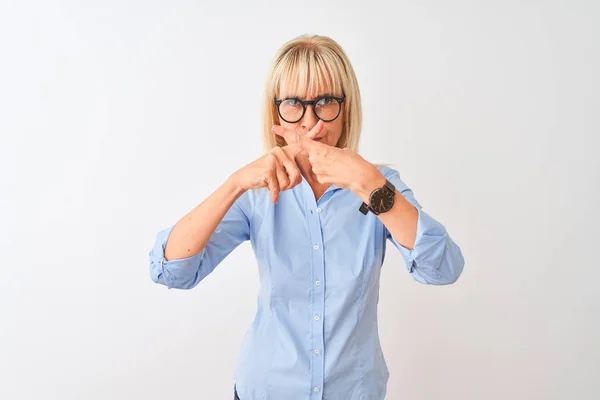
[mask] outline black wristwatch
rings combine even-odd
[[[359,210],[365,215],[370,211],[377,215],[384,213],[390,210],[394,204],[395,194],[395,188],[393,184],[387,180],[386,181],[385,185],[372,191],[369,198],[369,205],[363,202]]]

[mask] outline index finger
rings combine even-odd
[[[288,145],[296,145],[303,149],[308,150],[313,149],[323,144],[315,142],[313,139],[315,137],[321,132],[323,125],[322,120],[319,120],[315,126],[305,135],[295,131],[291,131],[286,129],[279,125],[273,125],[272,132],[284,138]]]

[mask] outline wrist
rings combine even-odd
[[[384,175],[373,165],[369,163],[368,165],[354,182],[354,184],[351,189],[363,202],[368,204],[371,193],[376,189],[385,185],[386,179]]]
[[[238,180],[237,177],[237,173],[233,173],[235,174],[230,175],[226,181],[224,185],[227,187],[228,191],[229,192],[234,194],[236,199],[242,195],[246,190],[240,185]]]

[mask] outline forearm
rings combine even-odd
[[[201,203],[178,221],[173,228],[170,235],[165,248],[165,260],[186,258],[197,254],[205,248],[211,236],[225,215],[238,198],[243,194],[243,190],[237,185],[232,177],[231,177]]]
[[[464,259],[460,248],[451,238],[443,225],[433,218],[422,209],[414,197],[411,190],[400,180],[398,175],[392,175],[388,178],[397,188],[393,208],[378,216],[387,229],[391,241],[402,254],[406,262],[407,268],[416,280],[423,283],[440,285],[454,283],[461,274],[464,266]],[[365,165],[354,184],[352,190],[359,198],[368,203],[369,197],[372,191],[384,185],[386,178],[377,168],[371,165]]]

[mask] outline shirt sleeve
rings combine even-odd
[[[187,289],[192,289],[203,279],[213,271],[222,260],[244,241],[250,239],[250,224],[247,214],[244,209],[246,191],[230,208],[211,236],[205,248],[197,254],[186,258],[166,260],[164,256],[164,251],[170,234],[174,225],[157,233],[153,248],[149,251],[150,273],[151,279],[156,283],[164,285],[168,288]]]
[[[398,171],[389,168],[383,174],[409,202],[415,206],[418,212],[418,217],[416,237],[413,249],[408,249],[398,242],[385,227],[386,236],[402,254],[408,270],[416,281],[426,284],[442,285],[454,283],[460,276],[464,266],[464,260],[461,249],[452,239],[443,225],[423,210],[421,206],[416,199],[412,191],[401,179]]]

